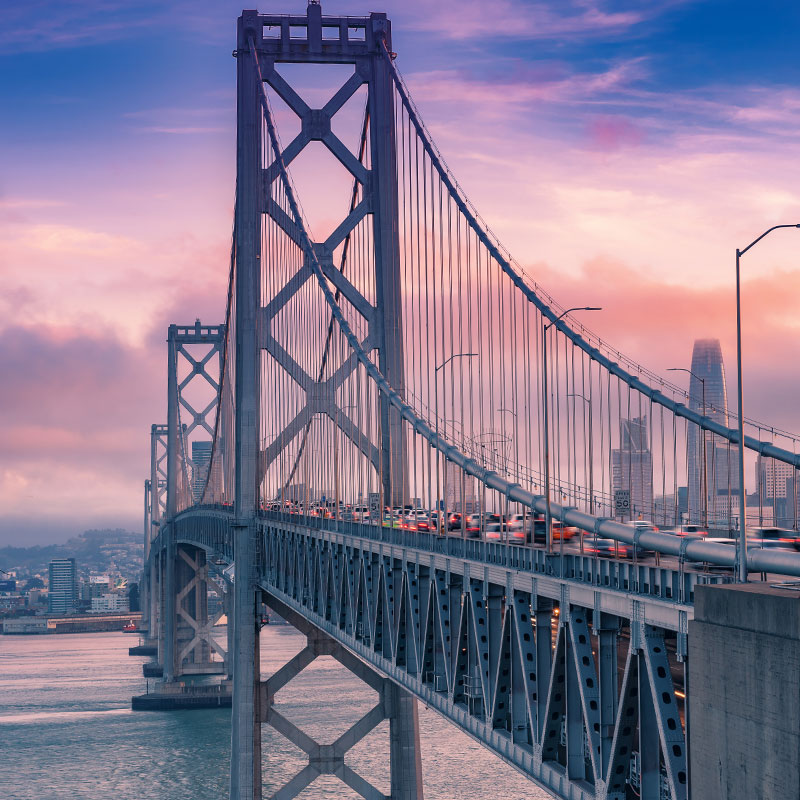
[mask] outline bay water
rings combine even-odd
[[[130,697],[148,690],[141,663],[149,659],[126,654],[137,638],[117,632],[107,633],[0,637],[0,795],[6,800],[225,800],[228,795],[228,764],[230,749],[230,711],[226,709],[165,712],[131,712]],[[425,800],[546,800],[549,795],[424,705],[419,706]],[[328,657],[320,658],[277,694],[276,708],[320,743],[331,743],[375,704],[378,695]],[[264,798],[268,798],[308,762],[304,754],[268,725],[262,727]],[[348,754],[345,762],[383,792],[389,793],[388,722],[383,722]],[[303,648],[306,639],[289,625],[269,625],[261,633],[261,669],[265,678]],[[299,796],[304,800],[348,800],[359,796],[334,776],[320,776]]]

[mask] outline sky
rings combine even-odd
[[[695,338],[720,338],[733,398],[735,355],[734,254],[771,224],[800,222],[800,63],[796,56],[800,4],[783,1],[692,0],[400,1],[324,0],[323,14],[389,13],[398,65],[435,140],[466,193],[514,256],[563,305],[602,305],[591,327],[607,341],[655,372],[689,364]],[[142,483],[149,470],[149,427],[166,418],[166,334],[168,323],[223,322],[235,173],[235,27],[241,7],[227,1],[154,2],[12,0],[4,3],[0,42],[0,545],[61,541],[89,527],[142,528]],[[800,230],[775,233],[743,258],[745,413],[789,430],[800,431],[797,310],[800,299]],[[264,13],[304,13],[305,2],[285,0],[258,7]]]

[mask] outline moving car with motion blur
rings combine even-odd
[[[631,546],[618,542],[613,539],[587,537],[584,543],[584,554],[610,558],[626,558],[630,557],[632,550]]]
[[[498,522],[487,522],[484,528],[484,539],[487,541],[506,541],[508,533],[507,527],[504,523]]]
[[[800,550],[800,532],[792,529],[787,529],[776,527],[763,527],[755,529],[748,537],[748,547],[760,547],[766,549],[777,549]]]

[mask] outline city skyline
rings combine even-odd
[[[11,5],[3,26],[3,104],[10,112],[2,134],[4,177],[0,193],[4,289],[0,353],[4,382],[0,485],[0,540],[57,541],[88,528],[120,524],[137,530],[148,452],[140,431],[165,417],[166,327],[170,322],[222,321],[234,169],[234,63],[230,55],[237,9],[229,3],[167,4],[158,9],[87,3]],[[730,12],[723,19],[700,3],[499,3],[491,32],[477,4],[323,3],[326,14],[386,10],[393,22],[397,61],[443,154],[483,216],[534,278],[564,304],[591,302],[606,309],[589,323],[603,338],[656,373],[681,363],[695,338],[716,337],[733,353],[733,251],[772,224],[800,218],[795,136],[800,69],[775,37],[789,37],[799,11],[780,7],[786,25],[777,33],[762,19]],[[746,257],[743,275],[745,398],[748,414],[796,431],[796,378],[785,368],[794,340],[791,318],[800,290],[796,239],[790,233],[772,238]],[[307,208],[324,226],[326,193]],[[60,59],[57,75],[49,68],[54,54]]]
[[[736,469],[736,451],[707,433],[703,439],[697,426],[691,426],[687,431],[688,487],[688,515],[691,523],[726,529],[731,527],[732,508],[739,485]],[[689,407],[723,425],[730,426],[726,373],[720,339],[697,339],[693,345],[690,375]]]
[[[0,626],[8,666],[0,722],[8,736],[9,796],[73,795],[248,800],[348,794],[397,800],[710,799],[793,798],[800,772],[785,744],[800,739],[794,661],[800,642],[800,431],[795,319],[800,290],[800,64],[795,57],[800,8],[693,0],[390,0],[383,12],[366,0],[289,0],[282,6],[240,11],[227,0],[130,5],[118,0],[36,0],[9,8],[0,31],[0,99],[11,112],[0,133],[0,410]]]

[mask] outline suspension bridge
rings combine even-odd
[[[587,327],[592,307],[564,309],[505,250],[460,187],[427,130],[399,70],[387,16],[329,17],[312,1],[303,16],[241,13],[237,43],[237,177],[226,313],[223,324],[171,325],[168,334],[167,420],[151,427],[151,473],[145,484],[144,616],[167,694],[180,695],[185,676],[220,674],[217,695],[232,685],[231,799],[262,798],[261,725],[271,725],[307,754],[308,764],[271,796],[276,800],[294,798],[322,774],[334,774],[362,798],[422,799],[424,757],[419,748],[417,701],[423,702],[559,799],[734,797],[732,786],[761,781],[749,796],[779,797],[780,769],[764,768],[759,753],[791,735],[756,719],[759,701],[727,696],[735,671],[737,691],[753,691],[748,664],[769,663],[769,614],[793,615],[791,578],[800,576],[800,552],[770,545],[762,530],[767,486],[757,486],[759,507],[739,513],[745,475],[737,459],[781,469],[791,486],[780,523],[784,545],[798,529],[797,475],[800,464],[796,436],[745,418],[742,449],[737,419],[628,359]],[[274,707],[277,693],[317,657],[331,655],[379,694],[375,708],[332,743],[318,743]],[[336,225],[316,237],[291,173],[293,162],[313,145],[314,157],[334,159],[351,178]],[[262,680],[257,653],[265,606],[307,636],[307,646],[272,676]],[[389,719],[391,786],[386,796],[348,764],[347,751]],[[312,107],[291,82],[297,64],[345,76],[323,104]],[[743,719],[753,732],[738,764],[735,731]],[[694,480],[703,500],[683,509],[680,491]],[[730,732],[710,770],[714,729]],[[212,633],[222,613],[229,619],[225,646]],[[209,586],[225,600],[209,614]],[[280,124],[290,120],[298,132],[282,141]],[[357,119],[348,138],[336,115]],[[765,703],[780,706],[780,683]]]

